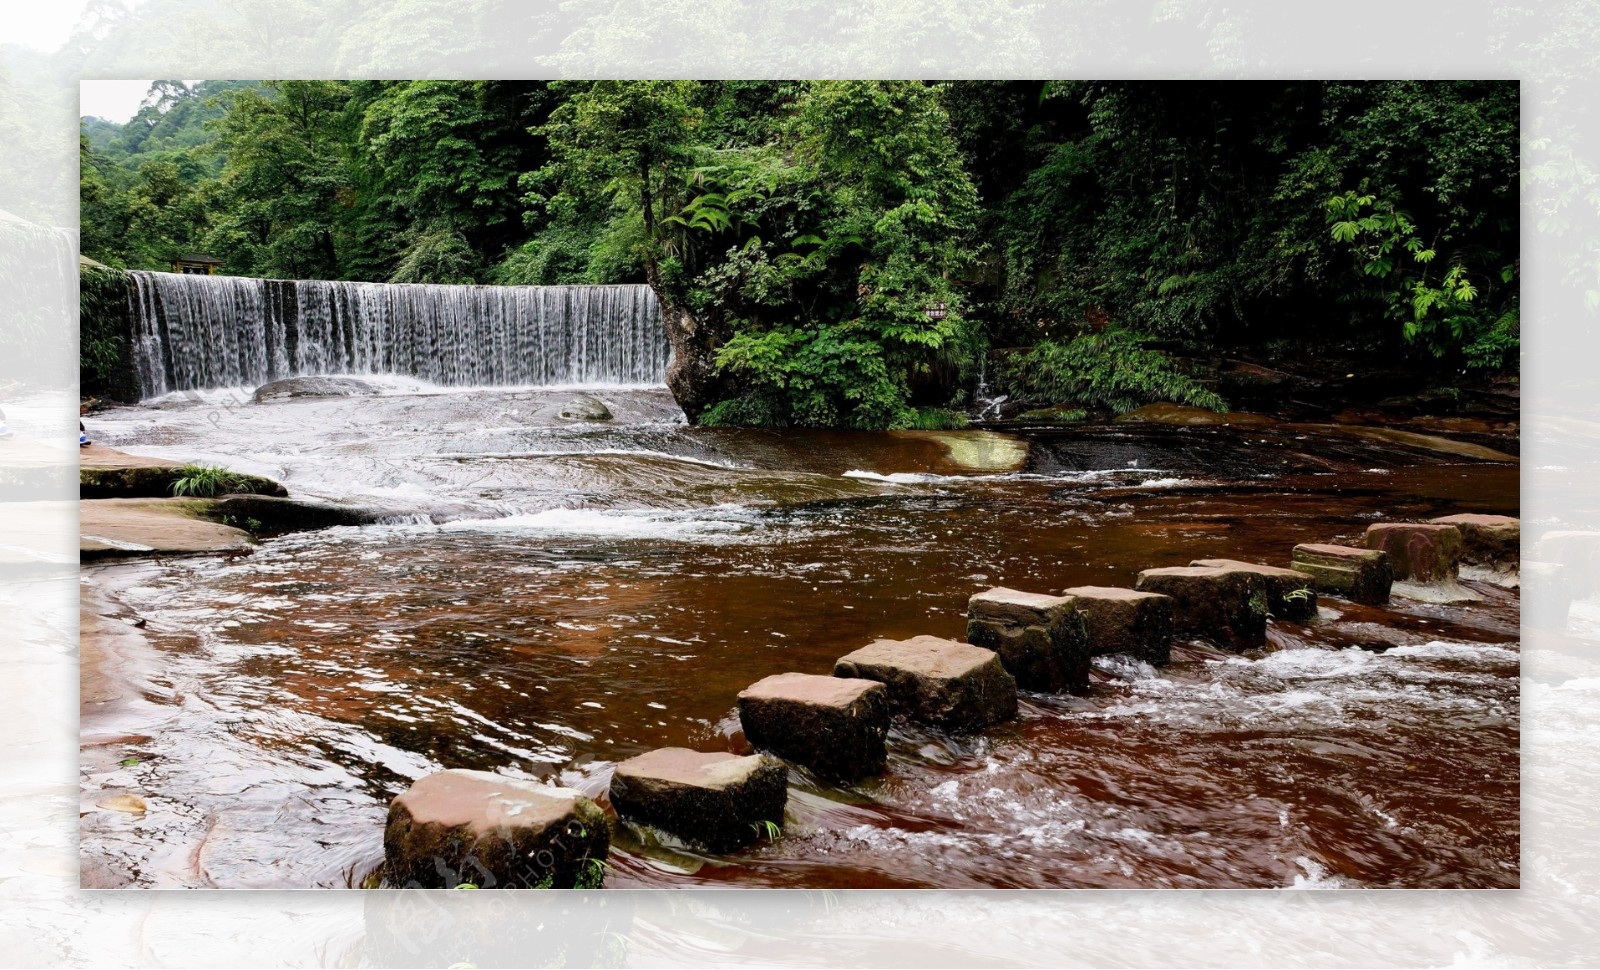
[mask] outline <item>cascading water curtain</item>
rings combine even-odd
[[[454,386],[641,385],[662,382],[670,354],[654,292],[642,285],[514,287],[273,280],[136,271],[130,293],[134,354],[142,394],[147,398],[178,390],[255,386],[289,376],[393,374]]]

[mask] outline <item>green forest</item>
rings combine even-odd
[[[979,378],[1021,403],[1118,412],[1161,400],[1221,409],[1226,403],[1187,364],[1195,355],[1241,347],[1300,355],[1324,344],[1408,365],[1443,386],[1516,370],[1518,351],[1518,90],[1515,82],[418,81],[155,82],[145,105],[126,125],[85,117],[80,138],[82,254],[116,268],[169,270],[178,254],[209,253],[232,275],[425,283],[539,284],[649,282],[660,299],[675,360],[669,382],[691,420],[706,424],[883,428],[957,424]]]

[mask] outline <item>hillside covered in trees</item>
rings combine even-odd
[[[121,126],[86,117],[80,141],[82,253],[115,267],[167,270],[178,253],[208,252],[234,275],[398,282],[528,284],[649,282],[660,296],[675,357],[669,381],[689,416],[704,423],[866,427],[928,426],[968,403],[980,375],[1018,401],[1123,411],[1154,399],[1221,408],[1223,400],[1183,362],[1196,353],[1242,347],[1289,355],[1325,345],[1408,366],[1441,387],[1515,369],[1518,349],[1517,88],[1513,82],[1391,82],[427,81],[156,82],[140,114]]]

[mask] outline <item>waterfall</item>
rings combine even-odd
[[[455,386],[589,384],[657,384],[663,381],[669,353],[658,305],[648,285],[518,287],[285,280],[131,271],[130,308],[135,364],[144,397],[189,389],[254,386],[290,376],[392,374]]]

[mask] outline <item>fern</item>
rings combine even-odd
[[[1179,370],[1163,352],[1143,348],[1134,335],[1118,329],[1081,335],[1066,342],[1046,341],[1002,363],[998,383],[1017,400],[1039,404],[1072,404],[1125,413],[1150,402],[1165,401],[1224,411],[1227,404],[1216,394]]]

